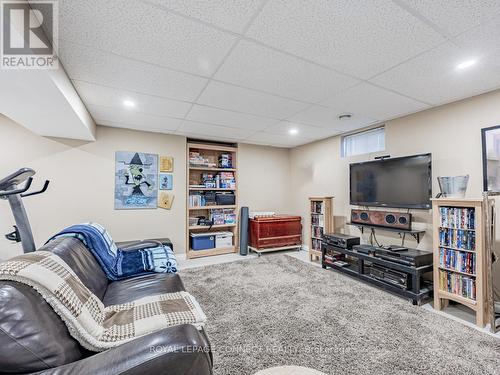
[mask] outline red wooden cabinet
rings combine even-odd
[[[250,246],[256,249],[260,249],[280,247],[299,245],[302,245],[302,231],[301,216],[280,215],[276,215],[272,217],[257,217],[250,220]]]

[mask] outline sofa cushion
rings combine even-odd
[[[86,287],[100,299],[102,300],[108,284],[108,280],[103,270],[93,255],[80,240],[70,237],[59,237],[40,248],[39,250],[51,251],[59,256],[64,262],[70,266]]]
[[[180,278],[177,274],[155,273],[156,274],[145,275],[109,283],[103,299],[104,306],[127,303],[140,298],[157,294],[178,292],[186,290]]]
[[[25,373],[38,371],[66,364],[83,358],[86,354],[85,350],[81,348],[77,341],[70,336],[66,326],[60,318],[36,291],[30,287],[13,281],[0,281],[0,373]]]

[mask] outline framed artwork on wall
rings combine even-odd
[[[173,157],[169,156],[160,156],[160,172],[173,172],[173,167],[174,161]]]
[[[170,210],[172,206],[174,198],[174,195],[169,193],[163,192],[161,192],[159,197],[158,206],[159,207],[165,209]]]
[[[158,156],[155,154],[149,154],[145,153],[117,151],[115,155],[115,209],[149,209],[157,208],[158,174]]]
[[[482,139],[483,173],[483,190],[490,192],[500,192],[500,125],[482,129]]]
[[[159,176],[159,190],[172,190],[173,188],[173,175],[169,173],[160,173]]]

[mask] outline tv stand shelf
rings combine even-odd
[[[415,305],[421,305],[423,301],[430,299],[432,295],[433,289],[432,283],[423,280],[423,275],[432,272],[433,268],[433,264],[417,267],[402,264],[379,258],[350,249],[340,248],[323,242],[322,247],[322,266],[325,270],[327,267],[348,275],[410,300]],[[376,264],[398,271],[408,274],[410,278],[411,288],[405,289],[378,279],[370,275],[366,268],[367,264]],[[334,264],[325,258],[325,254],[332,251],[338,254],[342,254],[356,260],[356,264],[352,264],[342,267]]]
[[[399,235],[406,234],[410,234],[419,244],[421,237],[425,234],[425,230],[410,230],[398,228],[393,228],[374,225],[369,224],[353,223],[346,223],[346,225],[354,226],[359,228],[362,234],[365,228],[370,229],[374,233],[376,229],[401,234]]]

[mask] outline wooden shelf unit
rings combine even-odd
[[[188,259],[232,253],[235,253],[238,249],[238,232],[237,230],[239,221],[238,212],[238,194],[237,157],[238,149],[236,144],[232,145],[228,144],[212,143],[208,141],[204,142],[196,141],[187,139],[187,180],[186,249],[186,255]],[[233,242],[232,246],[220,248],[214,248],[203,250],[192,250],[190,244],[190,236],[191,232],[195,233],[206,232],[219,232],[224,231],[233,233]],[[235,194],[235,205],[222,205],[190,206],[190,195],[197,192],[230,192]],[[217,224],[212,226],[190,225],[190,217],[204,216],[209,218],[211,209],[232,209],[236,217],[236,223]],[[235,188],[217,188],[195,187],[191,185],[197,185],[201,183],[201,177],[203,173],[212,173],[215,175],[221,172],[233,172],[236,182]],[[210,160],[212,165],[190,164],[190,151],[199,152],[202,156]],[[232,168],[221,168],[218,161],[220,155],[229,153],[232,157]]]
[[[217,248],[202,250],[193,250],[189,249],[187,255],[188,259],[192,259],[197,258],[209,256],[220,255],[226,254],[233,253],[237,250],[236,249],[233,245],[232,247],[221,248]]]
[[[219,229],[226,228],[235,227],[238,225],[234,224],[221,224],[219,225],[214,225],[210,228],[213,229]],[[195,225],[187,227],[190,230],[206,230],[208,229],[207,226],[199,225]]]
[[[321,260],[321,234],[332,232],[334,228],[333,209],[333,199],[332,195],[327,197],[309,197],[309,227],[310,231],[309,248],[309,257],[310,261],[315,260]],[[322,233],[315,233],[315,227],[321,228]],[[319,221],[319,225],[314,225],[315,220]],[[320,212],[315,212],[315,207],[318,208]]]
[[[434,309],[440,310],[447,306],[450,300],[462,304],[475,311],[477,326],[484,327],[487,320],[487,293],[485,273],[486,260],[484,243],[485,230],[483,214],[483,208],[485,203],[483,199],[462,199],[441,198],[432,200],[433,208],[433,221],[434,287]],[[440,209],[468,209],[474,211],[474,227],[470,229],[470,225],[465,226],[460,223],[458,228],[454,225],[443,226],[441,219],[443,213]],[[475,256],[474,269],[470,273],[440,263],[440,249],[456,253],[457,257],[463,254]],[[475,299],[452,292],[442,287],[440,276],[443,271],[446,276],[456,277],[463,284],[470,281],[475,284]],[[441,231],[457,232],[454,236],[458,237],[458,231],[462,231],[475,239],[475,244],[469,248],[462,249],[457,245],[441,242]],[[452,219],[453,223],[458,219],[462,222],[462,215]],[[462,235],[462,241],[467,235]]]
[[[201,210],[220,209],[229,209],[238,207],[235,205],[211,205],[209,206],[198,206],[188,207],[190,211],[191,210]]]
[[[237,189],[233,188],[201,188],[189,187],[189,190],[192,191],[234,191]]]

